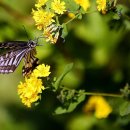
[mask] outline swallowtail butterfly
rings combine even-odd
[[[23,76],[25,76],[29,75],[32,71],[38,64],[38,58],[35,57],[36,53],[36,48],[34,48],[38,45],[37,42],[30,40],[28,42],[24,41],[20,41],[4,42],[0,43],[0,73],[5,74],[10,73],[15,71],[15,70],[18,66],[21,60],[24,59],[23,74]]]

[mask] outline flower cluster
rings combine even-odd
[[[87,10],[90,6],[90,1],[88,0],[75,0],[75,2],[81,6],[86,12]]]
[[[105,118],[112,112],[112,108],[111,107],[106,101],[103,97],[99,96],[91,96],[88,101],[84,108],[85,113],[86,112],[95,110],[93,111],[95,111],[94,114],[97,118]]]
[[[51,66],[46,65],[46,66],[43,64],[40,65],[35,68],[37,69],[34,69],[34,70],[30,76],[31,77],[26,78],[28,77],[25,77],[25,82],[20,82],[20,84],[18,86],[18,96],[19,94],[22,101],[22,103],[26,105],[27,107],[31,107],[31,104],[39,100],[40,99],[40,95],[45,88],[44,87],[42,84],[42,79],[39,78],[41,77],[45,77],[49,76],[50,72],[49,73],[50,67]]]
[[[54,13],[48,12],[43,10],[39,10],[35,11],[37,10],[32,10],[33,16],[34,19],[36,23],[37,29],[42,30],[43,28],[43,30],[49,25],[53,22],[54,22],[53,16],[54,18]]]
[[[63,25],[70,22],[63,23],[63,20],[61,20],[61,16],[64,15],[68,14],[68,17],[72,19],[78,18],[75,16],[77,15],[78,17],[78,11],[79,13],[79,14],[86,13],[90,7],[91,3],[90,0],[76,0],[72,1],[71,5],[70,5],[64,0],[37,0],[36,4],[35,5],[35,9],[32,9],[32,16],[35,22],[35,24],[38,30],[42,30],[43,34],[44,39],[45,37],[46,42],[51,42],[49,43],[55,44],[61,36],[64,38],[66,34],[66,32],[62,32],[66,30],[62,28],[66,26]],[[106,0],[96,0],[97,8],[97,10],[103,14],[107,13]],[[77,6],[74,5],[76,4]]]
[[[65,6],[65,2],[60,2],[60,0],[54,0],[51,4],[52,9],[56,12],[54,13],[61,14],[62,14],[66,11]]]
[[[105,14],[106,12],[106,0],[96,0],[97,6],[97,10],[101,12],[103,13],[101,14]]]
[[[47,42],[49,42],[53,43],[53,44],[57,42],[59,36],[56,36],[51,33],[54,33],[53,27],[50,31],[50,29],[48,29],[51,25],[55,25],[58,29],[60,25],[59,26],[56,22],[56,18],[58,15],[62,15],[66,11],[65,2],[60,0],[53,0],[50,5],[49,0],[38,0],[36,4],[35,3],[36,10],[33,9],[32,12],[33,18],[35,21],[35,25],[36,25],[38,30],[43,30],[43,35],[45,38]],[[54,32],[58,34],[60,33]]]

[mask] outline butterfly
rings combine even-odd
[[[38,64],[38,58],[35,57],[36,53],[36,46],[38,46],[37,42],[33,41],[34,40],[30,40],[28,41],[14,41],[4,42],[0,42],[0,53],[1,51],[0,56],[0,73],[5,74],[14,72],[16,68],[17,68],[20,63],[21,60],[24,59],[24,65],[22,70],[23,76],[28,76],[32,71]]]

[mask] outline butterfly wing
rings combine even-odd
[[[39,59],[35,57],[36,53],[36,49],[34,47],[33,49],[29,51],[29,52],[25,54],[24,58],[24,62],[23,71],[22,69],[23,76],[29,76],[32,72],[33,70],[38,64]]]
[[[14,71],[17,67],[24,56],[26,54],[27,50],[28,49],[18,49],[20,50],[16,50],[5,53],[7,54],[0,55],[0,73],[4,73],[2,74],[6,73],[9,73],[14,72]]]
[[[29,42],[21,41],[5,42],[0,43],[0,54],[1,52],[0,57],[0,73],[9,73],[14,72],[14,71],[17,67],[22,59],[23,58],[24,58],[24,62],[23,73],[24,76],[32,72],[32,71],[38,64],[38,60],[35,56],[36,52],[35,45],[36,47],[36,43],[35,42],[30,40]]]
[[[27,42],[25,41],[9,41],[7,42],[0,42],[0,49],[10,49],[8,50],[16,49],[14,50],[28,47],[27,44]]]

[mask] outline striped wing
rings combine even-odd
[[[22,69],[23,76],[29,76],[32,72],[34,68],[35,70],[35,68],[38,64],[38,60],[39,62],[38,58],[35,57],[36,53],[36,49],[34,47],[33,49],[29,51],[29,52],[25,54],[24,58],[24,62],[23,71]]]
[[[0,49],[8,49],[12,50],[12,49],[16,50],[17,49],[21,49],[28,48],[27,43],[26,41],[10,41],[6,42],[0,42]]]
[[[0,73],[4,73],[2,74],[6,73],[9,73],[14,72],[14,71],[17,67],[22,59],[25,55],[27,51],[27,49],[18,49],[20,50],[16,50],[8,52],[7,53],[0,56]]]

